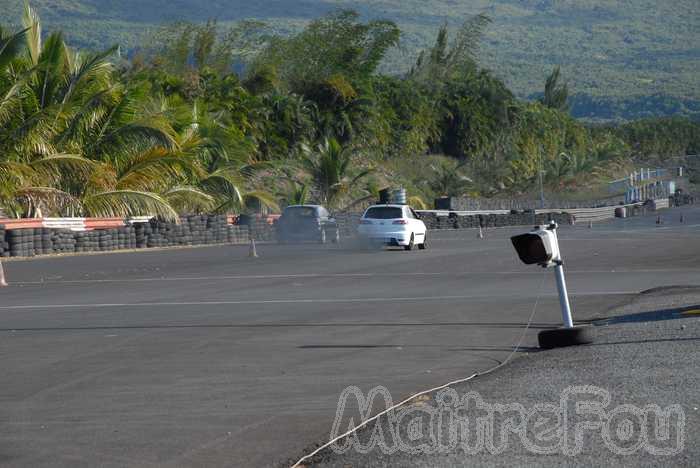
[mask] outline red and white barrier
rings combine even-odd
[[[122,227],[126,225],[124,218],[24,218],[20,219],[4,218],[0,218],[0,225],[4,225],[6,230],[37,228],[68,229],[74,231],[81,231],[97,229],[105,229]]]
[[[68,229],[74,231],[84,231],[86,228],[85,218],[42,218],[42,227],[46,228],[63,229]]]

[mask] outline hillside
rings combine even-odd
[[[574,115],[590,118],[628,118],[652,115],[682,114],[700,117],[700,87],[697,73],[700,68],[700,44],[697,40],[700,23],[700,7],[697,0],[679,0],[672,2],[659,2],[655,0],[473,0],[469,2],[450,0],[361,0],[355,1],[323,0],[272,0],[261,2],[229,0],[33,0],[33,4],[41,14],[48,28],[65,30],[68,41],[76,45],[97,48],[116,42],[128,49],[138,45],[159,23],[181,20],[199,21],[215,17],[221,24],[254,17],[269,23],[275,32],[282,33],[298,29],[310,19],[339,8],[353,8],[368,18],[385,18],[397,21],[403,32],[402,47],[394,51],[384,68],[398,72],[405,70],[414,60],[417,50],[432,42],[439,26],[446,21],[455,25],[471,14],[484,12],[494,20],[486,35],[480,59],[483,65],[495,71],[519,96],[530,97],[541,91],[545,78],[554,65],[560,64],[574,96]],[[16,24],[22,7],[21,0],[1,0],[10,5],[0,10],[0,22]]]

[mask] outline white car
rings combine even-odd
[[[360,220],[358,228],[358,234],[369,241],[374,243],[397,246],[402,246],[407,250],[411,250],[415,245],[424,250],[427,246],[427,229],[414,210],[406,205],[386,204],[388,205],[374,205],[367,209]]]

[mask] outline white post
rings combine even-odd
[[[562,261],[560,258],[555,267],[555,274],[557,285],[562,316],[563,324],[565,328],[573,328],[573,323],[570,305]],[[555,237],[557,242],[557,248],[559,248],[557,231],[554,230]]]
[[[558,264],[555,268],[555,275],[556,277],[560,303],[563,322],[565,328],[573,328],[573,323],[568,294],[564,273],[563,264]]]

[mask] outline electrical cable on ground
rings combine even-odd
[[[304,456],[291,466],[293,468],[302,467],[306,461],[310,459],[336,442],[343,439],[356,432],[370,423],[376,421],[384,415],[389,413],[397,408],[402,406],[420,396],[438,391],[448,387],[470,381],[477,377],[489,374],[506,365],[519,350],[527,332],[533,322],[542,293],[545,277],[545,270],[543,269],[537,295],[530,315],[527,323],[517,343],[511,352],[503,362],[487,370],[475,373],[468,377],[452,381],[442,385],[426,390],[417,393],[390,407],[361,423],[344,433],[332,439],[312,452]]]

